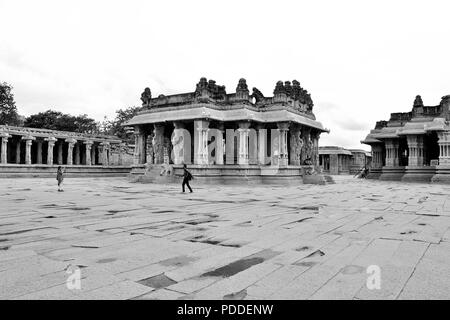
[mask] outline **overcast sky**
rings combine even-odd
[[[245,77],[250,88],[256,87],[268,96],[272,94],[276,81],[297,79],[312,95],[316,117],[332,132],[321,136],[320,145],[338,145],[351,148],[362,148],[360,141],[374,125],[375,121],[389,118],[389,112],[410,111],[415,95],[420,93],[426,105],[438,105],[441,97],[450,93],[450,5],[443,1],[243,1],[132,1],[60,1],[41,1],[0,0],[0,79],[13,85],[16,102],[21,114],[27,115],[51,108],[73,114],[86,114],[100,121],[104,116],[113,117],[116,109],[140,104],[140,95],[144,87],[150,86],[153,96],[193,91],[200,77],[204,76],[226,86],[228,92],[234,92],[239,78]]]

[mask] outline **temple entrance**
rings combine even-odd
[[[430,165],[432,160],[439,160],[439,150],[438,137],[437,132],[434,131],[424,136],[425,156],[424,160],[424,164],[428,166]]]
[[[407,140],[406,138],[400,138],[399,141],[399,166],[408,166],[408,162],[409,152]]]

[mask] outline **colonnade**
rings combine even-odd
[[[148,148],[152,148],[152,158],[155,164],[161,164],[168,160],[163,156],[169,149],[173,150],[172,159],[174,164],[190,163],[191,148],[194,152],[193,162],[199,165],[225,165],[229,164],[248,165],[254,164],[261,165],[277,165],[282,167],[289,165],[301,165],[301,153],[309,153],[303,158],[311,158],[312,165],[317,165],[318,157],[318,141],[320,133],[316,133],[313,128],[307,127],[296,123],[280,122],[267,124],[263,123],[255,123],[251,121],[225,122],[210,121],[203,119],[193,121],[193,126],[188,122],[177,121],[170,123],[158,123],[147,125],[134,125],[135,144],[134,165],[140,165],[150,162],[147,158]],[[301,144],[289,142],[288,135],[291,127],[296,134],[303,131],[308,133],[291,141],[301,140]],[[213,144],[215,156],[211,158],[211,148]],[[153,137],[150,145],[147,141],[149,136]],[[272,132],[268,143],[268,131]],[[172,137],[168,138],[168,133],[172,132],[173,125]],[[191,133],[193,137],[193,144],[191,144]],[[234,143],[237,139],[237,149]],[[190,131],[185,128],[190,127]]]
[[[89,139],[83,140],[70,137],[66,138],[58,138],[53,136],[43,137],[37,137],[29,134],[21,135],[11,134],[7,132],[0,132],[1,145],[1,152],[0,163],[5,164],[10,163],[32,165],[30,164],[63,165],[85,165],[89,166],[98,164],[109,165],[110,149],[110,142],[106,141],[97,141]],[[46,146],[46,150],[44,150],[44,142]],[[44,161],[44,154],[45,156],[45,164]]]
[[[432,163],[433,160],[437,160],[440,165],[450,164],[450,132],[445,131],[437,132],[437,142],[426,142],[426,136],[423,134],[410,134],[403,136],[406,141],[406,148],[401,146],[400,140],[402,137],[383,139],[381,143],[375,143],[371,145],[373,158],[371,168],[394,167],[402,166],[400,159],[403,153],[407,154],[407,166],[416,166],[416,167],[432,165],[437,163]]]

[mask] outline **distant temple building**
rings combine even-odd
[[[227,93],[224,86],[217,85],[214,81],[202,77],[193,92],[166,96],[162,94],[153,99],[149,87],[142,94],[143,110],[124,125],[134,127],[135,141],[135,166],[133,173],[137,175],[144,174],[146,166],[164,164],[172,166],[176,173],[180,173],[182,163],[190,164],[189,168],[197,178],[222,182],[244,177],[248,180],[262,181],[273,180],[274,176],[280,179],[296,178],[301,182],[305,175],[311,175],[318,164],[318,143],[320,134],[327,131],[316,119],[313,112],[313,102],[309,93],[301,87],[298,81],[277,82],[272,97],[265,97],[256,87],[250,92],[245,79],[239,79],[235,93]]]
[[[384,180],[450,182],[450,95],[443,97],[439,105],[433,106],[424,106],[421,96],[416,96],[413,105],[412,111],[404,113],[392,113],[389,121],[378,121],[375,127],[362,142],[371,146],[373,158],[369,177]]]
[[[371,153],[360,149],[345,149],[341,147],[333,146],[324,146],[319,148],[319,164],[323,172],[333,175],[346,174],[355,174],[359,172],[364,168],[369,167],[371,163]]]
[[[0,149],[0,176],[23,175],[31,175],[54,174],[52,167],[59,165],[70,167],[68,173],[85,172],[88,167],[91,173],[112,172],[111,169],[101,171],[98,167],[131,166],[133,157],[127,155],[127,147],[118,137],[95,134],[86,134],[71,132],[24,127],[16,127],[4,125],[0,125],[0,138],[1,142]],[[126,174],[131,169],[122,171]]]

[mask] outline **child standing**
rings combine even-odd
[[[61,192],[63,191],[62,186],[63,181],[64,177],[65,170],[60,166],[58,166],[57,174],[56,178],[58,182],[58,191]]]

